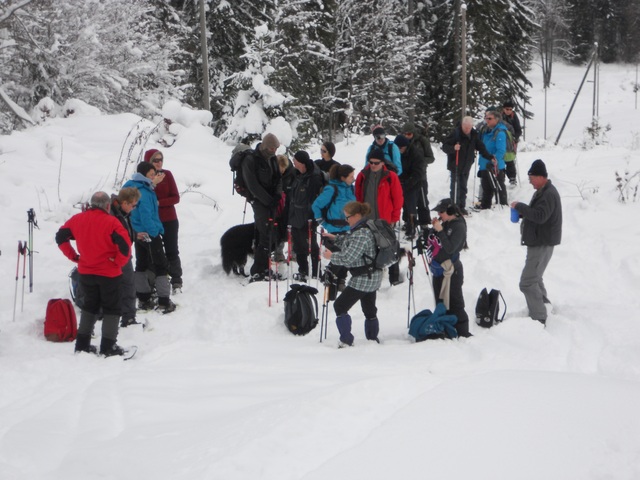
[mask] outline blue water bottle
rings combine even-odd
[[[520,222],[519,221],[520,216],[518,211],[516,209],[512,208],[510,210],[510,214],[511,222],[516,223]]]

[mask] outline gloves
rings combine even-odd
[[[430,264],[439,252],[441,247],[441,243],[438,237],[434,234],[429,234],[427,241],[427,247],[425,250],[425,254],[429,264]]]

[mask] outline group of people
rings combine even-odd
[[[99,354],[106,356],[122,355],[126,352],[117,343],[118,329],[138,323],[136,319],[137,310],[159,309],[163,313],[170,313],[177,309],[170,296],[182,290],[182,270],[178,244],[179,223],[175,206],[181,199],[171,171],[163,169],[164,157],[161,151],[152,149],[145,152],[143,161],[138,164],[136,172],[117,194],[110,196],[104,192],[95,192],[85,212],[74,215],[56,233],[56,242],[63,253],[77,265],[79,276],[78,288],[82,290],[83,300],[75,347],[76,352],[98,353],[98,349],[90,343],[97,318],[102,315],[102,332]],[[132,261],[131,248],[135,244],[135,268]],[[73,239],[77,245],[75,249],[71,243]]]
[[[399,226],[401,218],[406,239],[414,239],[417,232],[427,238],[435,299],[444,303],[448,313],[456,315],[458,336],[469,336],[469,318],[466,312],[463,293],[464,272],[459,253],[467,247],[466,203],[468,179],[478,151],[483,193],[480,209],[490,208],[493,196],[502,204],[507,205],[505,177],[515,184],[515,162],[505,162],[507,135],[506,121],[497,109],[488,109],[482,125],[475,129],[472,117],[465,117],[443,143],[442,149],[448,156],[447,168],[451,173],[451,195],[435,206],[436,217],[431,218],[428,199],[427,166],[435,159],[428,139],[411,123],[405,124],[402,132],[390,141],[383,126],[377,125],[372,129],[373,141],[366,153],[364,168],[357,172],[353,166],[334,160],[336,148],[330,141],[321,145],[321,158],[313,162],[306,151],[297,151],[290,166],[286,156],[275,156],[280,143],[274,134],[268,133],[242,166],[254,213],[257,241],[254,264],[251,268],[251,282],[273,278],[268,261],[279,240],[268,219],[280,218],[280,225],[290,225],[290,242],[299,268],[293,279],[304,282],[319,275],[320,251],[317,233],[321,233],[324,258],[330,260],[328,268],[337,282],[340,294],[333,303],[342,346],[354,345],[349,311],[359,300],[365,319],[365,335],[368,340],[378,341],[379,324],[376,305],[376,294],[383,281],[382,271],[363,268],[376,256],[373,233],[364,225],[368,219],[383,219],[393,226]],[[560,196],[548,178],[544,162],[537,160],[528,172],[530,182],[536,191],[530,205],[520,202],[511,203],[522,219],[522,243],[528,247],[527,259],[520,283],[520,289],[525,295],[531,317],[544,323],[547,315],[544,304],[549,302],[542,278],[555,246],[560,243],[562,219]],[[516,125],[516,144],[522,131],[511,102],[505,102],[502,115],[509,116]],[[388,278],[392,287],[403,282],[397,263],[389,267]]]

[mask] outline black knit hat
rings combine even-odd
[[[505,107],[514,108],[514,102],[511,100],[507,100],[502,104],[503,108]]]
[[[369,161],[371,159],[376,159],[384,161],[385,157],[384,153],[381,149],[377,148],[372,148],[369,153],[368,157]]]
[[[310,158],[309,153],[303,150],[299,150],[301,151],[296,152],[294,156],[294,159],[303,164],[304,164],[307,169],[313,169],[313,162]]]
[[[397,135],[395,138],[393,143],[399,147],[400,148],[409,146],[410,142],[408,138],[407,138],[403,135]]]
[[[528,172],[528,175],[535,176],[541,176],[546,178],[548,175],[545,163],[540,159],[536,159],[532,164]]]
[[[377,125],[372,128],[372,135],[376,136],[381,135],[385,135],[386,132],[385,131],[384,127],[381,126],[383,125]]]

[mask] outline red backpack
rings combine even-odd
[[[77,321],[74,308],[70,300],[66,299],[52,299],[48,301],[44,326],[44,336],[48,341],[59,342],[65,342],[75,340],[77,332]]]

